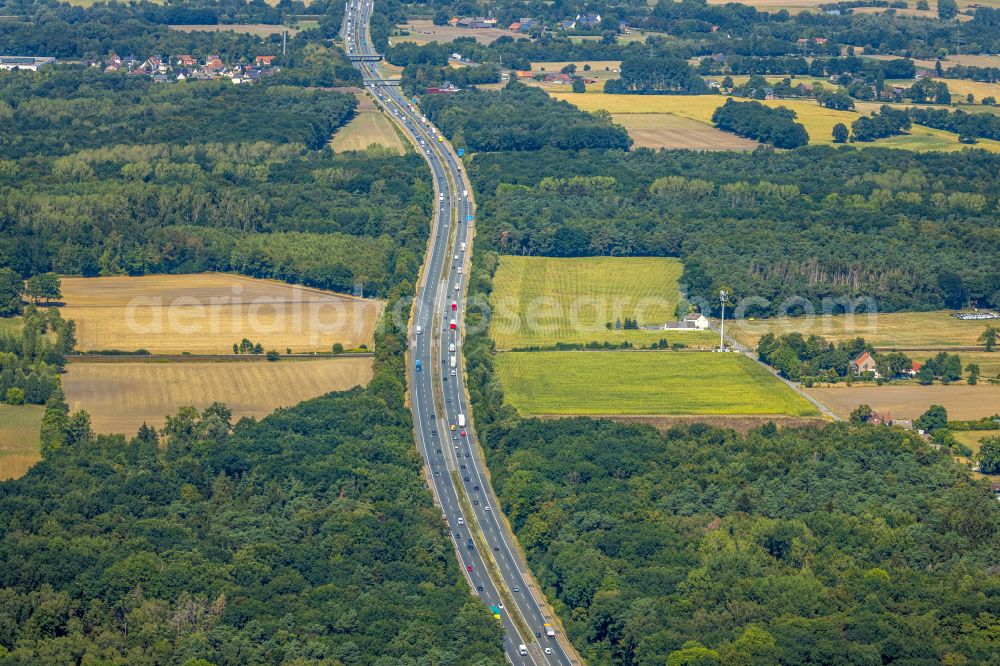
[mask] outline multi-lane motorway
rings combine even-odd
[[[469,418],[461,352],[465,289],[473,237],[474,206],[468,182],[453,148],[403,95],[399,87],[384,82],[368,32],[373,0],[348,0],[342,34],[347,53],[364,75],[367,91],[411,138],[424,155],[433,173],[436,213],[412,313],[409,356],[410,401],[414,418],[416,440],[460,563],[474,592],[486,606],[498,609],[505,632],[504,651],[511,663],[548,665],[580,663],[560,631],[552,638],[546,636],[544,624],[555,625],[548,609],[534,585],[493,492]]]

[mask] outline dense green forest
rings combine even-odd
[[[676,256],[684,260],[687,298],[707,311],[718,311],[718,288],[728,287],[737,304],[750,297],[764,299],[745,303],[744,316],[766,316],[779,311],[787,298],[793,313],[807,307],[823,312],[823,299],[865,298],[880,311],[963,307],[968,302],[1000,308],[1000,221],[998,217],[1000,157],[984,151],[921,154],[872,148],[863,150],[810,147],[784,153],[761,150],[750,153],[699,153],[680,151],[559,151],[548,148],[531,153],[478,154],[468,162],[479,204],[478,239],[481,245],[503,253],[554,256]]]
[[[426,240],[431,190],[423,162],[415,155],[400,157],[354,154],[333,155],[325,145],[332,131],[350,118],[357,102],[351,95],[278,86],[239,87],[215,82],[159,87],[139,80],[64,71],[45,74],[0,75],[0,96],[7,101],[5,117],[0,106],[0,127],[19,130],[0,133],[0,263],[25,276],[50,270],[65,274],[98,275],[222,270],[309,284],[344,291],[360,283],[366,294],[385,295],[394,283],[415,276]]]
[[[803,55],[802,39],[808,40],[806,56],[837,57],[845,47],[862,47],[866,54],[894,54],[927,59],[950,53],[993,53],[1000,50],[1000,11],[989,7],[972,8],[960,41],[956,39],[955,22],[889,12],[876,14],[856,13],[850,8],[828,13],[823,8],[793,13],[785,10],[765,11],[740,3],[709,4],[704,0],[661,0],[650,8],[650,3],[634,0],[574,0],[563,2],[523,4],[517,0],[504,0],[475,5],[449,0],[434,0],[423,5],[407,6],[395,0],[375,4],[374,42],[380,48],[386,48],[391,25],[403,23],[408,12],[443,21],[453,16],[478,16],[490,11],[503,27],[522,17],[533,17],[540,22],[520,39],[504,37],[489,45],[475,43],[471,38],[456,40],[442,47],[449,52],[458,51],[478,62],[497,62],[501,53],[505,64],[525,70],[529,61],[605,60],[647,55],[670,55],[682,58],[717,54],[747,58]],[[556,23],[586,13],[599,14],[603,20],[592,28],[578,26],[565,32]],[[654,32],[644,42],[618,39],[624,22],[630,30],[642,29]],[[572,40],[573,35],[597,35],[601,38],[588,41]],[[392,64],[408,64],[397,60],[396,48],[387,53]]]
[[[66,414],[65,405],[52,407],[43,430],[45,458],[20,479],[0,484],[0,662],[5,666],[65,663],[216,665],[277,664],[502,664],[501,627],[469,592],[420,474],[421,460],[413,444],[411,418],[404,405],[404,333],[382,332],[376,342],[376,375],[368,388],[333,394],[279,411],[260,422],[245,419],[232,426],[227,408],[217,404],[202,412],[182,408],[159,434],[145,427],[133,438],[92,435],[86,413]],[[393,293],[407,294],[411,287],[401,284]]]
[[[44,311],[30,304],[25,310],[17,331],[11,330],[0,336],[0,402],[11,404],[46,404],[50,399],[62,397],[59,375],[65,364],[65,355],[71,351],[75,344],[75,327],[73,322],[62,319],[56,307]]]
[[[135,2],[98,2],[86,8],[50,0],[0,0],[0,53],[21,55],[46,55],[61,58],[96,58],[115,50],[120,55],[144,58],[150,55],[188,53],[198,56],[214,53],[222,55],[226,60],[251,59],[258,54],[281,53],[281,34],[265,38],[225,31],[214,32],[202,31],[192,32],[169,30],[168,24],[266,23],[279,24],[295,13],[320,15],[319,27],[299,34],[288,42],[293,54],[315,40],[335,37],[339,31],[343,15],[343,2],[322,0],[310,3],[308,13],[300,1],[284,1],[274,8],[262,0],[247,2],[240,0],[196,0],[177,3]]]
[[[581,111],[567,102],[555,100],[542,90],[512,81],[502,91],[480,90],[447,95],[424,95],[420,108],[455,145],[474,151],[535,151],[547,146],[570,150],[586,148],[612,148],[627,149],[632,142],[624,128],[613,123],[607,114],[592,114]]]
[[[492,369],[492,343],[484,332],[468,338],[464,350],[478,433],[486,450],[496,490],[538,580],[587,663],[653,666],[665,664],[871,665],[996,664],[994,629],[1000,619],[996,599],[1000,591],[1000,508],[985,481],[971,481],[967,472],[912,432],[837,424],[820,429],[777,430],[771,423],[744,436],[699,424],[675,427],[661,433],[648,426],[628,426],[594,419],[523,420],[506,404]],[[472,298],[488,298],[497,254],[477,251],[469,287]],[[479,313],[468,314],[467,328],[480,332]]]

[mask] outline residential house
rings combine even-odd
[[[524,81],[532,79],[533,73],[529,70],[524,70],[520,71],[516,71],[515,74],[518,81]]]
[[[869,352],[865,351],[850,363],[851,368],[855,374],[859,375],[867,373],[872,373],[873,377],[878,378],[880,377],[878,370],[877,363],[875,359]]]
[[[508,30],[516,32],[520,31],[521,27],[521,23],[518,21],[514,21],[508,26]]]
[[[273,61],[277,56],[275,55],[257,55],[255,58],[255,64],[258,66],[271,66]]]
[[[553,74],[548,74],[544,77],[544,81],[549,83],[568,84],[572,84],[574,77],[566,73],[551,73]]]
[[[564,30],[572,30],[576,28],[576,21],[573,19],[565,19],[557,24],[558,28]]]
[[[509,29],[512,31],[523,33],[529,33],[535,26],[539,25],[539,21],[537,19],[529,17],[522,17],[514,22]]]
[[[176,57],[176,62],[177,66],[189,68],[197,66],[198,62],[197,59],[187,54],[183,54]]]
[[[916,376],[924,365],[916,361],[911,361],[911,368],[907,372],[911,377]]]
[[[600,24],[602,19],[600,15],[595,13],[588,13],[584,14],[578,14],[576,17],[576,22],[578,26],[584,29],[592,29],[596,27]]]

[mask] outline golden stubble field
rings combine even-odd
[[[39,431],[44,409],[41,405],[12,405],[0,404],[0,481],[21,476],[36,462],[40,459],[39,448]]]
[[[340,342],[347,349],[373,344],[375,326],[384,307],[384,301],[356,297],[274,281],[221,273],[131,277],[63,278],[62,284],[65,306],[61,308],[62,317],[75,320],[77,327],[78,349],[84,351],[145,349],[153,354],[230,354],[233,343],[245,338],[285,354],[288,347],[294,352],[329,351],[333,343]]]
[[[167,417],[186,405],[202,409],[216,401],[224,403],[233,411],[233,422],[244,416],[262,417],[281,407],[287,407],[323,394],[367,384],[372,376],[372,357],[344,357],[335,358],[278,361],[168,362],[142,361],[104,362],[71,362],[63,379],[64,391],[71,410],[85,409],[90,413],[94,430],[100,433],[124,433],[131,436],[143,422],[160,429],[165,423]]]
[[[729,150],[750,151],[760,145],[755,141],[719,130],[704,123],[671,114],[622,113],[613,115],[613,120],[624,127],[634,142],[633,147],[643,147],[655,149],[683,149],[709,151]]]
[[[727,323],[727,331],[738,341],[754,349],[761,336],[767,333],[779,335],[798,332],[806,336],[815,334],[832,341],[842,341],[860,337],[876,347],[906,350],[924,350],[980,346],[978,339],[988,325],[1000,326],[999,320],[959,320],[946,311],[906,312],[808,317],[781,317],[757,320],[743,319]]]
[[[400,155],[405,153],[406,145],[400,137],[393,124],[365,93],[356,94],[358,101],[357,115],[346,125],[336,131],[331,140],[331,147],[334,152],[363,151],[372,145],[390,149]]]
[[[950,420],[971,420],[994,415],[1000,411],[1000,386],[979,384],[975,386],[961,385],[914,385],[863,386],[842,386],[806,389],[809,394],[829,408],[840,417],[847,418],[852,410],[863,404],[869,404],[876,412],[889,414],[895,419],[916,419],[932,405],[943,405],[947,410]]]

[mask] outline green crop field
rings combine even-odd
[[[489,333],[501,350],[538,346],[550,346],[560,342],[585,344],[593,341],[617,343],[628,341],[636,345],[646,345],[665,339],[671,343],[681,342],[692,347],[710,347],[717,343],[717,335],[710,331],[609,330],[605,324],[628,318],[636,319],[640,326],[662,324],[676,319],[676,308],[679,297],[677,282],[684,268],[680,261],[668,258],[629,258],[613,257],[561,258],[502,256],[493,281],[493,314]]]
[[[495,368],[508,402],[524,415],[768,415],[817,416],[816,408],[744,355],[688,352],[628,352],[622,351],[582,352],[507,352],[496,355]]]

